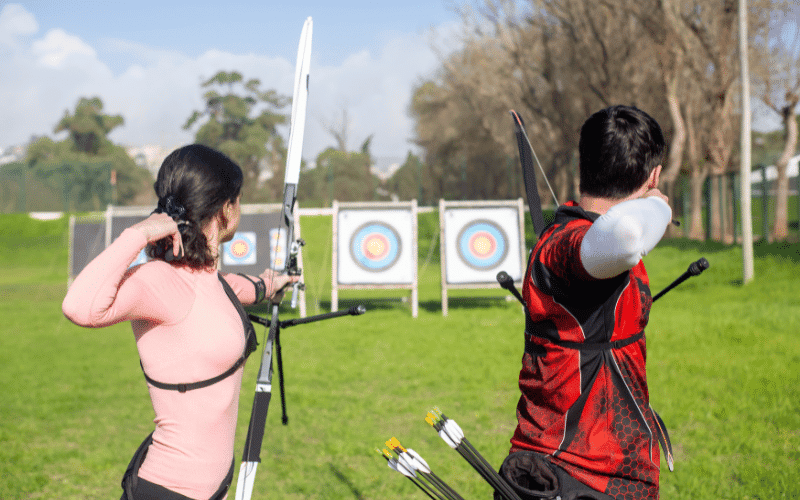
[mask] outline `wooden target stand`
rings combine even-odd
[[[334,200],[332,204],[332,249],[331,312],[338,311],[339,301],[339,290],[410,290],[410,301],[412,317],[418,317],[418,263],[417,248],[418,242],[417,201],[403,202],[339,202]],[[397,274],[386,274],[378,270],[357,271],[357,276],[351,276],[353,282],[343,284],[339,274],[345,268],[340,263],[341,257],[348,260],[346,264],[349,269],[355,269],[349,261],[354,261],[351,250],[340,245],[340,231],[344,230],[339,221],[340,212],[349,211],[378,212],[379,211],[408,211],[411,224],[409,237],[410,241],[401,241],[402,249],[402,262],[398,262],[398,266],[409,266],[401,269],[403,276],[401,280],[392,280]],[[348,236],[342,232],[341,237]]]
[[[448,289],[479,289],[500,288],[495,275],[500,271],[506,270],[514,279],[516,285],[520,288],[525,268],[526,251],[525,242],[525,229],[524,224],[525,208],[523,198],[515,200],[477,201],[446,201],[440,198],[439,207],[441,278],[441,289],[442,311],[443,316],[448,316]],[[513,262],[516,272],[506,269],[499,268],[486,271],[478,275],[472,282],[468,277],[466,282],[452,282],[448,280],[448,251],[454,252],[458,250],[448,246],[448,240],[452,239],[452,235],[447,234],[446,212],[450,209],[462,209],[476,209],[511,208],[517,212],[517,221],[514,225],[518,232],[518,248],[514,246],[515,241],[508,241],[508,251],[518,251],[519,258],[518,262]]]

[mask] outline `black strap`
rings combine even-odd
[[[263,279],[259,277],[257,279],[258,281],[253,280],[250,276],[242,273],[238,273],[236,274],[246,279],[252,283],[255,289],[256,298],[255,303],[257,304],[261,302],[265,299],[266,295],[266,285]]]
[[[234,374],[237,370],[245,361],[250,354],[256,350],[258,344],[255,330],[246,313],[241,303],[229,285],[222,276],[218,274],[218,277],[226,294],[235,307],[242,321],[244,329],[245,341],[244,353],[228,370],[221,374],[212,378],[198,382],[170,384],[157,381],[149,377],[144,370],[141,360],[140,365],[146,381],[155,387],[166,390],[174,390],[183,393],[190,390],[194,390],[206,387],[214,384]]]
[[[148,376],[144,371],[143,366],[142,368],[144,376],[148,383],[158,388],[168,390],[174,390],[183,393],[189,390],[195,390],[212,385],[232,375],[243,364],[247,357],[242,356],[224,373],[212,378],[198,382],[188,383],[169,384],[156,381]]]
[[[541,337],[552,344],[562,347],[582,351],[599,351],[609,349],[619,349],[634,343],[644,337],[644,332],[641,332],[625,339],[610,342],[598,343],[571,342],[569,341],[555,341]],[[526,352],[532,352],[528,347],[529,340],[527,336],[538,337],[528,332],[526,332]]]
[[[256,333],[247,313],[235,293],[225,279],[218,273],[218,277],[225,292],[229,299],[233,304],[237,311],[243,324],[245,339],[245,350],[244,357],[247,358],[251,353],[255,351],[258,345]]]
[[[585,342],[576,342],[559,340],[555,340],[534,334],[535,324],[526,313],[525,348],[526,352],[534,352],[529,344],[531,343],[530,337],[542,338],[553,344],[561,347],[583,351],[599,351],[609,349],[618,349],[627,346],[636,342],[644,337],[644,330],[630,337],[624,339],[608,342],[597,343]]]

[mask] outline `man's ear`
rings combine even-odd
[[[658,165],[657,167],[652,170],[647,185],[649,189],[657,188],[659,184],[659,180],[662,169],[662,165]]]

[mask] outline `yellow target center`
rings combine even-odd
[[[245,242],[239,241],[235,243],[234,244],[232,248],[232,253],[237,256],[241,256],[245,255],[248,251],[248,246]]]
[[[492,246],[491,240],[488,237],[482,236],[475,238],[473,244],[473,248],[475,252],[481,255],[485,255],[491,252]]]
[[[375,256],[380,255],[384,252],[385,248],[384,243],[379,239],[375,238],[367,242],[367,250],[370,254]]]

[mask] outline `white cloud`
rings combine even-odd
[[[247,78],[260,78],[263,89],[273,88],[284,95],[291,96],[295,61],[255,54],[234,54],[212,49],[196,57],[121,40],[104,40],[101,47],[92,47],[77,37],[62,30],[51,30],[42,37],[29,41],[38,29],[35,18],[19,5],[8,4],[0,11],[1,54],[7,54],[9,61],[0,65],[0,93],[6,97],[0,101],[0,146],[24,143],[33,135],[49,134],[65,109],[72,109],[80,97],[98,96],[104,101],[106,113],[123,115],[126,124],[112,133],[112,140],[127,145],[158,144],[169,148],[192,141],[193,134],[181,129],[191,112],[202,108],[202,82],[221,70],[237,70]],[[437,60],[426,35],[398,34],[373,51],[364,50],[349,56],[338,66],[327,65],[312,56],[311,79],[304,157],[310,159],[334,142],[322,125],[340,117],[345,108],[351,120],[349,148],[356,149],[367,136],[373,135],[372,152],[377,156],[404,156],[411,147],[412,122],[407,112],[413,85],[436,69]],[[125,68],[115,74],[109,67]]]
[[[18,37],[35,34],[38,30],[38,24],[33,15],[28,12],[20,4],[7,4],[0,12],[0,44],[5,46],[14,45]]]
[[[75,67],[81,65],[92,66],[98,63],[96,51],[77,37],[70,35],[59,29],[49,30],[43,39],[37,40],[32,44],[31,53],[35,57],[38,64],[53,68],[63,68],[69,66]]]

